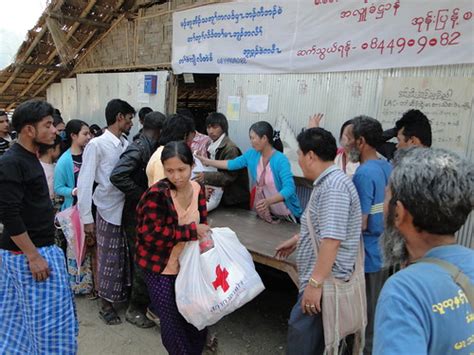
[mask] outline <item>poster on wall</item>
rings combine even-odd
[[[228,99],[226,116],[228,120],[239,120],[240,118],[240,104],[241,100],[240,96],[229,96]]]
[[[410,109],[419,109],[426,115],[431,122],[433,137],[433,146],[450,149],[464,155],[467,149],[472,115],[472,106],[474,82],[474,78],[383,78],[382,100],[378,117],[385,129],[394,127],[395,121],[399,119],[403,113]]]
[[[172,65],[174,73],[290,73],[342,71],[468,63],[474,63],[474,3],[470,0],[445,0],[429,1],[395,0],[372,1],[364,0],[271,0],[235,2],[210,5],[173,13]]]

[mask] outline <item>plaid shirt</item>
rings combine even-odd
[[[137,251],[135,256],[137,264],[142,268],[156,273],[160,273],[165,269],[174,246],[180,242],[194,241],[198,239],[197,230],[197,225],[193,223],[186,225],[178,225],[178,216],[171,196],[169,180],[164,179],[151,186],[143,195],[137,207],[137,234],[136,247]],[[200,215],[200,223],[207,224],[207,215],[206,200],[204,186],[201,186],[201,190],[199,196],[198,207]]]

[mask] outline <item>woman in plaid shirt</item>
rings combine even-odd
[[[169,142],[164,148],[161,157],[166,178],[157,182],[148,189],[142,197],[137,207],[137,247],[136,260],[138,265],[144,270],[146,283],[150,294],[152,310],[160,317],[162,343],[170,354],[201,354],[205,345],[207,329],[199,331],[185,320],[177,309],[175,293],[175,283],[179,268],[179,257],[184,247],[185,242],[194,241],[205,237],[210,230],[207,221],[206,199],[204,187],[195,181],[191,181],[191,172],[194,162],[192,152],[185,142]]]

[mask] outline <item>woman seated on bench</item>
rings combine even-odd
[[[288,158],[282,153],[283,149],[282,143],[270,124],[264,120],[251,125],[249,135],[252,147],[243,155],[231,160],[212,160],[202,156],[198,156],[204,165],[212,166],[219,169],[236,170],[242,169],[247,167],[250,172],[252,183],[256,189],[254,203],[254,207],[260,217],[270,223],[280,219],[284,219],[295,222],[299,221],[302,212],[299,200],[296,194],[296,189]]]

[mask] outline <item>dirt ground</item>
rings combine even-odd
[[[259,265],[257,269],[266,287],[265,291],[254,300],[232,314],[226,317],[212,328],[217,334],[219,344],[217,354],[228,355],[244,354],[273,355],[285,353],[286,343],[287,320],[291,309],[296,299],[297,289],[286,274]],[[79,344],[79,355],[86,355],[92,354],[109,355],[119,354],[128,355],[168,354],[162,345],[158,328],[140,329],[124,321],[124,309],[120,309],[120,316],[124,322],[120,325],[114,326],[106,326],[98,316],[99,305],[97,301],[92,301],[77,296],[76,301],[80,325]]]

